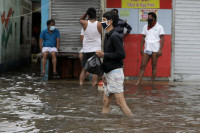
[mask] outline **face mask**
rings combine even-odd
[[[153,21],[153,19],[148,19],[148,23],[152,23]]]
[[[102,27],[105,29],[106,29],[111,25],[106,23],[110,20],[103,22],[101,22]]]
[[[50,26],[49,30],[52,31],[56,30],[55,29],[55,26]]]

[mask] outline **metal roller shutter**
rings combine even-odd
[[[56,24],[56,28],[59,29],[61,35],[60,50],[62,52],[69,52],[78,53],[82,47],[82,45],[80,42],[80,32],[82,27],[81,26],[79,22],[80,17],[86,12],[88,8],[92,7],[96,9],[97,13],[97,19],[100,20],[101,16],[101,4],[100,0],[53,0],[51,4],[50,13],[51,18],[55,20]]]
[[[198,0],[175,0],[174,6],[175,30],[175,35],[174,56],[174,79],[180,81],[190,81],[188,80],[195,81],[200,81],[200,14],[199,16],[200,8],[200,1]]]

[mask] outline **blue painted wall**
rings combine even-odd
[[[47,24],[46,24],[49,18],[49,0],[41,0],[41,8],[42,6],[41,15],[41,31],[47,28]]]
[[[47,0],[41,0],[41,31],[46,29],[47,27],[47,22],[49,19],[49,2],[51,1]],[[42,80],[47,81],[49,77],[48,73],[49,71],[49,61],[47,58],[47,63],[45,69],[45,76],[46,77],[42,78]],[[42,70],[42,58],[41,60],[41,72]]]

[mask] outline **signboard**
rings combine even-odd
[[[142,21],[147,21],[148,17],[148,13],[150,12],[154,12],[158,17],[158,9],[140,9],[139,12],[139,20]]]
[[[160,0],[122,0],[122,8],[160,8]]]
[[[120,10],[120,17],[129,17],[130,15],[130,10]]]

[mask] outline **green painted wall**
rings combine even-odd
[[[25,22],[23,23],[22,28],[21,27],[21,20],[22,16],[21,16],[24,12],[28,12],[27,13],[32,11],[32,1],[30,0],[0,0],[0,13],[1,17],[0,28],[0,64],[6,64],[12,62],[20,61],[20,59],[25,58],[30,56],[31,40],[32,15],[24,16],[24,18]],[[23,31],[23,35],[24,43],[20,45],[20,35],[21,29],[25,31]]]
[[[20,17],[16,17],[20,15],[20,0],[1,0],[0,6],[1,20],[0,26],[1,28],[1,42],[0,53],[0,63],[2,63],[17,60],[19,57],[20,39]]]

